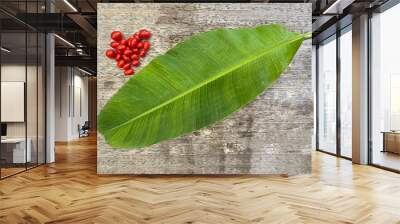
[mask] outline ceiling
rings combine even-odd
[[[314,37],[319,35],[329,28],[339,20],[348,15],[354,15],[367,9],[376,7],[387,0],[246,0],[233,1],[217,0],[178,1],[166,0],[129,0],[124,1],[118,0],[47,0],[47,8],[46,5],[46,0],[0,0],[0,18],[2,31],[7,34],[2,36],[4,37],[3,46],[7,42],[9,48],[16,48],[15,54],[22,54],[20,51],[25,44],[23,37],[26,30],[44,32],[54,32],[59,36],[55,38],[56,50],[56,56],[59,56],[57,61],[59,65],[68,64],[68,60],[79,66],[79,61],[84,62],[84,66],[95,73],[96,67],[96,35],[97,23],[96,4],[106,2],[266,2],[273,3],[277,2],[284,3],[312,3],[313,15],[312,19],[313,25],[313,33]],[[28,45],[27,53],[33,52],[36,47],[33,43]],[[51,7],[53,13],[48,13]]]

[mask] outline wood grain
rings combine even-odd
[[[99,135],[98,164],[98,173],[105,174],[284,174],[310,173],[311,167],[311,139],[313,127],[313,107],[311,77],[311,41],[305,41],[288,68],[276,83],[254,101],[222,121],[201,130],[139,150],[112,149]],[[305,33],[311,31],[311,4],[209,4],[115,4],[98,4],[98,112],[107,101],[128,80],[115,66],[115,62],[104,57],[104,53],[109,47],[111,30],[119,30],[126,34],[130,34],[142,28],[146,28],[152,31],[152,48],[144,61],[143,66],[157,55],[165,52],[179,42],[197,33],[223,27],[252,27],[263,24],[279,23],[292,31]]]
[[[385,224],[400,223],[400,179],[400,175],[368,166],[354,165],[349,161],[313,151],[313,171],[311,175],[302,175],[287,177],[274,175],[268,176],[251,176],[247,175],[237,176],[187,176],[130,176],[122,175],[118,176],[96,175],[96,138],[92,136],[75,142],[56,144],[56,163],[40,167],[7,179],[0,181],[0,224],[21,223],[165,223],[171,224],[190,223],[303,223],[307,224],[318,223],[380,223]]]

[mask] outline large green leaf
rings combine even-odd
[[[310,38],[309,34],[305,35],[288,31],[280,25],[264,25],[254,28],[218,29],[198,34],[178,44],[166,53],[155,58],[135,76],[128,81],[107,103],[99,115],[99,130],[104,136],[108,144],[115,147],[132,148],[138,148],[147,146],[194,131],[219,121],[253,100],[276,80],[288,66],[304,39]]]

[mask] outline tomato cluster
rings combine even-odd
[[[119,31],[113,31],[111,34],[111,39],[113,40],[110,44],[112,49],[106,50],[105,55],[109,58],[117,60],[117,67],[118,67],[124,70],[124,74],[128,76],[132,75],[136,72],[133,67],[138,67],[140,64],[140,59],[145,57],[150,48],[151,45],[149,41],[151,34],[147,29],[141,29],[130,37],[125,40],[123,34]]]

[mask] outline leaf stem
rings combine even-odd
[[[308,32],[303,34],[303,39],[306,40],[312,38],[312,32]]]

